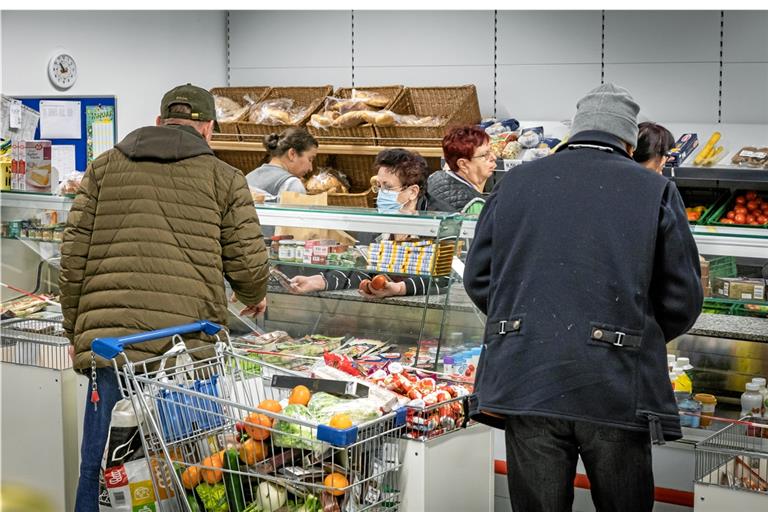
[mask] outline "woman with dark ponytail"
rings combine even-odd
[[[306,194],[305,188],[300,178],[312,170],[313,161],[317,153],[318,143],[316,139],[303,128],[289,128],[279,134],[272,133],[264,137],[264,146],[268,154],[268,162],[249,173],[246,177],[249,186],[260,189],[274,196],[279,196],[282,191],[291,191]]]
[[[638,125],[639,130],[637,147],[634,152],[633,159],[648,169],[661,174],[668,157],[669,150],[674,146],[675,140],[671,132],[661,125],[651,122],[643,122]]]

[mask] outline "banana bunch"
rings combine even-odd
[[[697,166],[711,166],[716,164],[722,160],[726,153],[724,146],[715,146],[721,137],[721,133],[716,131],[711,136],[705,145],[695,158],[693,163]]]

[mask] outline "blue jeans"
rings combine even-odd
[[[591,497],[597,511],[650,512],[654,504],[654,485],[652,469],[650,436],[648,432],[637,432],[585,422],[533,416],[510,416],[506,422],[507,474],[511,505],[514,512],[560,512],[571,511],[574,498],[574,481],[579,455],[582,459],[591,487]]]
[[[103,455],[109,431],[112,410],[117,402],[122,398],[116,374],[112,367],[97,368],[97,385],[100,399],[96,411],[90,400],[91,395],[90,378],[87,393],[82,436],[80,474],[77,491],[75,508],[75,512],[99,512],[99,480]]]

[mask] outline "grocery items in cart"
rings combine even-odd
[[[153,487],[158,497],[174,501],[178,509],[193,511],[275,511],[284,509],[310,511],[397,510],[399,499],[397,472],[401,464],[397,439],[402,433],[405,411],[380,409],[374,395],[361,399],[330,395],[327,389],[346,389],[347,383],[325,379],[308,379],[300,374],[244,356],[239,349],[219,339],[213,357],[202,357],[201,350],[174,346],[174,366],[168,366],[167,355],[134,365],[115,366],[126,379],[122,392],[134,406],[142,444],[149,463]],[[93,350],[104,358],[119,358],[124,344],[202,330],[212,336],[220,327],[204,321],[185,326],[115,339],[94,340]],[[261,367],[258,373],[246,370],[254,365]],[[297,379],[309,386],[291,386]],[[108,474],[116,474],[113,468],[105,468]],[[313,393],[310,388],[327,390]]]

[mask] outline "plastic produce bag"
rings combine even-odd
[[[325,392],[317,392],[312,397],[307,406],[309,410],[319,423],[328,424],[332,416],[336,414],[347,414],[354,425],[362,424],[375,419],[381,416],[380,410],[376,402],[367,398],[349,399],[340,398]]]

